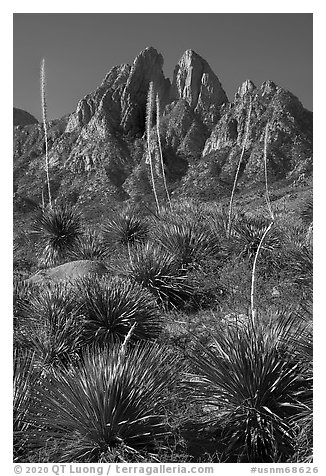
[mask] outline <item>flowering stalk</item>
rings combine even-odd
[[[231,220],[232,212],[233,200],[240,170],[240,168],[242,161],[248,137],[250,120],[252,108],[251,97],[250,98],[250,103],[249,110],[247,118],[246,126],[246,130],[244,139],[242,149],[237,168],[234,180],[233,187],[231,195],[229,207],[228,222],[227,231],[227,235],[230,236],[231,226]]]
[[[173,208],[172,207],[167,187],[166,179],[165,175],[163,157],[161,144],[160,135],[160,103],[158,93],[156,96],[156,129],[158,141],[159,148],[159,152],[161,164],[162,174],[163,181],[167,197],[169,204],[171,210]]]
[[[43,123],[45,138],[45,149],[46,171],[47,185],[48,191],[48,195],[50,207],[52,210],[52,202],[50,186],[49,171],[48,148],[48,140],[47,117],[47,113],[46,90],[46,84],[45,63],[45,59],[43,58],[41,63],[40,78],[41,92],[42,114]]]
[[[272,220],[274,220],[274,216],[271,205],[269,194],[268,184],[267,165],[267,151],[268,137],[268,133],[269,123],[267,122],[265,130],[264,149],[264,159],[265,179],[265,197],[267,206]]]
[[[152,124],[153,105],[154,101],[154,91],[153,82],[150,82],[149,87],[147,100],[146,117],[146,124],[147,146],[147,150],[148,154],[147,158],[146,163],[148,163],[150,167],[151,178],[153,191],[155,199],[158,212],[160,212],[160,210],[158,198],[155,185],[152,159],[150,147],[150,132]]]

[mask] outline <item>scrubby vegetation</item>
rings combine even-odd
[[[235,205],[229,232],[226,208],[206,203],[172,200],[172,208],[161,205],[160,212],[129,206],[109,214],[98,228],[86,222],[81,211],[53,203],[52,207],[41,210],[28,236],[32,251],[25,250],[23,259],[15,260],[14,316],[14,460],[18,462],[286,462],[312,462],[312,241],[307,238],[311,224],[311,202],[299,206],[297,213],[298,224],[285,223],[282,215],[277,216],[272,229],[262,244],[256,270],[255,307],[257,311],[253,320],[251,305],[252,266],[259,244],[269,222],[268,215],[247,213]],[[25,278],[39,269],[79,259],[100,260],[107,268],[107,274],[57,282],[31,283]]]

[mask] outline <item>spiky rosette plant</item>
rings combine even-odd
[[[263,236],[270,225],[270,221],[263,217],[251,217],[241,216],[233,225],[234,234],[233,238],[239,249],[239,256],[249,258],[250,260],[254,259]],[[281,240],[277,231],[273,228],[268,234],[262,244],[260,251],[262,255],[270,253],[280,248],[281,244]]]
[[[13,447],[14,451],[14,460],[17,461],[22,459],[28,450],[28,437],[27,433],[29,426],[27,419],[30,409],[31,399],[34,389],[36,383],[40,377],[41,370],[36,366],[35,352],[24,349],[26,350],[20,350],[14,349],[13,368],[13,435],[14,443]]]
[[[187,281],[187,276],[180,266],[180,263],[175,256],[155,244],[149,243],[135,247],[130,255],[130,260],[124,264],[118,271],[122,275],[126,276],[151,292],[157,300],[160,305],[173,307],[182,306],[191,297],[193,289]]]
[[[137,243],[143,242],[147,238],[148,232],[148,223],[137,213],[130,211],[125,212],[120,212],[117,216],[113,217],[105,222],[102,228],[104,242],[111,246],[115,247],[124,246],[129,247]]]
[[[31,296],[28,303],[23,307],[21,331],[21,345],[34,350],[35,356],[44,370],[48,370],[59,365],[64,365],[69,361],[77,358],[81,347],[81,323],[79,306],[72,288],[64,284],[56,284],[41,288]]]
[[[291,330],[287,343],[288,349],[291,355],[303,364],[303,371],[306,382],[312,382],[313,378],[313,337],[312,302],[305,300],[304,305],[291,315],[289,321],[289,326]],[[290,459],[290,462],[313,463],[313,396],[311,392],[308,398],[298,403],[298,410],[293,416],[291,420],[291,426],[295,435],[294,452]]]
[[[80,363],[68,371],[57,372],[42,381],[33,400],[33,412],[30,418],[30,422],[34,429],[29,432],[29,441],[36,451],[46,445],[50,460],[54,462],[105,462],[115,460],[126,462],[128,456],[134,461],[142,461],[141,455],[142,451],[156,451],[155,444],[161,445],[169,430],[165,425],[164,405],[166,400],[166,395],[174,389],[180,374],[180,365],[167,348],[151,343],[132,346],[127,352],[121,351],[121,346],[117,345],[109,348],[95,348],[86,352]]]
[[[187,266],[191,264],[195,264],[208,257],[218,256],[220,251],[220,247],[215,235],[210,230],[202,224],[197,222],[169,222],[159,221],[152,231],[154,240],[171,254],[174,254],[183,266]]]
[[[116,277],[112,278],[102,278],[83,279],[79,282],[78,287],[80,298],[81,311],[83,316],[83,339],[88,343],[97,343],[101,344],[110,343],[124,339],[133,326],[131,339],[151,339],[157,337],[161,328],[160,319],[157,305],[152,295],[136,283],[129,280]]]
[[[76,246],[81,235],[82,235],[81,218],[77,210],[67,205],[57,204],[51,208],[45,208],[35,220],[33,232],[38,238],[37,247],[41,266],[51,266],[61,264],[73,250]]]
[[[86,230],[78,239],[78,241],[71,251],[69,253],[69,257],[74,260],[94,260],[105,261],[109,254],[108,248],[104,241],[99,234],[93,230]]]
[[[287,349],[287,343],[291,335],[291,329],[286,323],[275,325],[275,318],[268,324],[256,323],[255,328],[249,323],[237,324],[212,336],[212,345],[208,348],[199,344],[191,356],[191,362],[193,366],[193,373],[186,384],[197,403],[207,407],[201,423],[203,427],[211,427],[219,439],[219,443],[224,444],[224,460],[232,462],[265,462],[286,461],[294,449],[294,435],[291,429],[291,421],[294,415],[300,413],[300,406],[311,397],[311,381],[306,378],[303,364],[296,358],[292,358]]]

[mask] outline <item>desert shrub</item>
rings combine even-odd
[[[70,286],[63,284],[54,284],[38,288],[30,297],[28,302],[22,306],[22,312],[19,321],[19,345],[24,348],[31,348],[35,353],[35,358],[38,359],[44,370],[48,370],[56,366],[65,364],[69,361],[77,358],[81,347],[81,322],[79,309],[75,294]]]
[[[180,268],[180,264],[176,257],[165,250],[153,244],[145,243],[144,245],[138,246],[133,249],[130,255],[130,259],[122,265],[119,271],[120,274],[129,278],[149,290],[163,307],[168,306],[176,307],[181,306],[190,299],[193,290],[187,281],[187,276],[184,271]]]
[[[213,336],[213,344],[209,347],[200,346],[190,357],[194,373],[186,385],[196,400],[206,407],[201,423],[205,427],[209,426],[214,431],[220,443],[224,443],[223,458],[230,462],[266,462],[285,461],[294,451],[294,435],[291,428],[291,422],[294,416],[300,412],[298,402],[305,403],[311,396],[311,381],[307,379],[301,363],[288,352],[287,343],[291,336],[291,325],[288,320],[280,320],[278,326],[273,318],[269,324],[256,323],[254,328],[250,322],[232,326]]]
[[[143,241],[147,238],[148,230],[148,224],[142,216],[136,212],[126,210],[119,213],[114,217],[107,220],[102,227],[104,242],[110,247],[130,246]]]
[[[37,252],[39,256],[39,261],[41,266],[51,266],[61,264],[75,248],[82,233],[81,218],[77,210],[67,205],[57,204],[52,208],[45,208],[36,218],[33,227],[33,234],[38,238],[37,245]]]
[[[82,279],[77,286],[79,291],[80,297],[81,312],[83,316],[83,338],[87,343],[91,343],[95,342],[101,344],[107,343],[123,339],[134,325],[131,337],[133,339],[151,339],[157,337],[160,331],[160,318],[158,308],[155,300],[149,292],[136,283],[129,280],[116,277],[112,278],[102,278]]]
[[[29,442],[35,451],[47,444],[47,450],[50,462],[77,462],[142,461],[142,451],[158,452],[158,447],[170,429],[165,425],[164,408],[167,394],[174,390],[179,377],[178,362],[168,349],[154,344],[137,344],[124,353],[118,344],[110,348],[96,348],[87,350],[79,364],[64,371],[59,371],[43,380],[42,385],[38,386],[33,401],[33,407],[29,421],[33,428],[29,432]]]

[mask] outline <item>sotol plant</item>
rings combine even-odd
[[[59,283],[46,286],[34,290],[27,303],[22,306],[21,319],[21,343],[22,347],[31,348],[35,354],[35,361],[46,371],[76,359],[81,347],[81,323],[79,307],[73,288],[67,284]]]
[[[160,246],[176,256],[182,266],[199,263],[203,260],[213,256],[218,257],[220,250],[220,246],[213,232],[206,226],[199,222],[192,221],[175,223],[167,221],[159,221],[153,229],[153,238]]]
[[[311,379],[307,379],[303,363],[293,351],[293,322],[286,315],[278,317],[274,315],[267,324],[262,324],[262,318],[253,325],[251,321],[244,323],[238,323],[223,329],[212,337],[212,345],[208,348],[200,343],[190,357],[194,371],[187,384],[196,402],[209,408],[203,416],[201,424],[215,431],[220,443],[224,443],[224,458],[230,462],[265,462],[286,461],[293,451],[295,444],[295,436],[292,430],[292,422],[295,415],[302,415],[302,402],[308,402],[311,397]]]
[[[131,253],[129,261],[120,268],[120,274],[128,277],[150,291],[155,297],[160,305],[171,307],[181,306],[191,297],[193,290],[187,281],[187,277],[184,271],[180,267],[180,263],[175,256],[157,245],[152,243],[148,243],[134,247]]]
[[[32,428],[29,433],[29,443],[36,450],[42,449],[46,443],[50,460],[54,462],[106,462],[114,460],[126,462],[126,456],[132,460],[143,451],[157,451],[156,444],[160,444],[169,431],[165,424],[164,406],[167,394],[174,389],[180,372],[175,358],[167,348],[152,344],[137,344],[125,352],[120,345],[102,348],[96,348],[86,351],[80,363],[66,371],[59,371],[42,381],[42,385],[38,386],[33,401],[33,410],[29,419]]]
[[[114,217],[107,220],[102,226],[104,242],[110,247],[117,247],[124,246],[129,247],[146,240],[148,233],[148,225],[144,219],[140,215],[133,211],[127,211],[125,212],[121,212]]]
[[[81,312],[83,317],[83,338],[86,343],[93,343],[106,344],[123,340],[133,326],[131,339],[152,339],[157,337],[161,328],[158,308],[152,295],[147,291],[135,283],[127,279],[116,278],[103,278],[82,279],[78,286],[80,297]]]
[[[55,208],[47,208],[43,209],[40,215],[35,219],[33,232],[39,239],[37,246],[40,259],[40,264],[44,266],[51,266],[61,264],[63,260],[67,258],[77,245],[78,241],[82,234],[81,218],[79,213],[74,209],[66,205],[62,205],[56,204]]]

